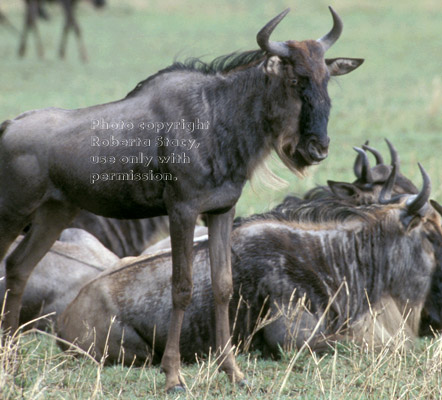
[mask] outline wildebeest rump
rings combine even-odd
[[[50,250],[37,265],[27,284],[23,297],[20,315],[20,324],[24,324],[37,319],[36,327],[43,329],[49,326],[52,321],[65,310],[67,306],[75,297],[83,285],[100,273],[120,261],[118,257],[107,249],[92,235],[79,229],[71,228],[64,231],[60,239],[54,243]],[[0,266],[0,301],[2,305],[5,294],[5,265],[3,261]],[[11,252],[21,240],[17,239],[15,244],[10,248]],[[38,318],[51,314],[51,315],[43,319]]]
[[[232,261],[234,280],[234,293],[230,308],[234,342],[246,341],[257,325],[259,318],[267,315],[272,320],[255,334],[253,342],[262,352],[277,355],[280,349],[288,345],[300,346],[309,338],[334,294],[335,299],[310,343],[313,349],[323,348],[323,339],[340,339],[346,334],[371,345],[386,343],[402,329],[410,340],[416,337],[421,311],[436,263],[434,248],[442,245],[441,218],[429,202],[429,178],[424,175],[424,187],[420,195],[405,195],[379,204],[350,207],[337,198],[309,200],[299,212],[294,209],[290,220],[271,218],[245,220],[232,233]],[[155,362],[164,351],[167,334],[166,320],[172,306],[164,295],[170,275],[165,273],[172,260],[169,252],[146,258],[140,258],[105,272],[83,288],[58,321],[59,336],[91,351],[98,360],[105,355],[105,361],[131,364],[135,355],[137,364],[152,356]],[[188,361],[194,360],[195,354],[207,353],[215,346],[215,334],[212,326],[214,301],[210,293],[210,280],[207,241],[195,245],[194,268],[197,287],[183,323],[181,354]],[[294,317],[288,310],[305,297],[304,307]]]
[[[199,214],[208,213],[209,244],[216,309],[217,348],[222,350],[221,367],[233,381],[242,381],[243,375],[236,365],[231,349],[228,315],[228,303],[232,290],[229,244],[234,208],[244,185],[260,162],[274,149],[289,168],[302,173],[305,168],[324,159],[328,151],[327,125],[330,108],[327,86],[330,76],[349,73],[363,62],[359,59],[324,59],[325,52],[340,36],[343,22],[330,7],[334,23],[330,32],[319,40],[271,42],[269,36],[288,10],[271,20],[257,35],[260,50],[222,57],[207,65],[199,61],[174,64],[142,82],[122,100],[77,110],[47,109],[27,112],[0,125],[0,259],[18,234],[31,222],[31,227],[25,238],[8,258],[6,270],[7,298],[4,326],[12,331],[17,328],[21,297],[28,277],[35,265],[81,208],[103,216],[117,218],[144,218],[169,214],[172,249],[172,313],[167,344],[162,363],[166,376],[166,389],[182,386],[179,371],[179,335],[184,312],[192,296],[192,241],[195,222]]]

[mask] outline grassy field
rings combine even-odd
[[[140,81],[178,59],[196,56],[207,60],[237,50],[256,49],[255,34],[269,19],[288,6],[293,9],[271,37],[277,40],[319,38],[331,28],[331,18],[326,6],[331,3],[343,18],[344,30],[342,37],[328,53],[329,58],[341,56],[366,58],[365,63],[353,73],[333,80],[329,86],[333,107],[329,124],[330,156],[301,180],[296,178],[277,161],[271,161],[273,171],[288,182],[283,190],[271,190],[257,178],[253,187],[247,186],[238,204],[237,214],[266,211],[289,193],[301,194],[317,184],[324,184],[327,179],[348,181],[353,180],[352,166],[355,155],[352,146],[359,146],[366,140],[387,154],[384,138],[390,139],[399,150],[402,172],[420,186],[421,182],[417,161],[421,162],[431,176],[433,197],[442,202],[442,43],[442,3],[437,0],[373,2],[368,0],[298,1],[294,3],[286,0],[263,1],[241,0],[188,1],[170,0],[109,0],[107,9],[97,11],[85,2],[79,7],[79,15],[90,58],[87,64],[80,63],[74,38],[70,38],[67,59],[61,62],[57,57],[58,42],[61,31],[61,15],[58,7],[50,7],[51,21],[40,25],[46,52],[44,60],[38,59],[32,38],[25,59],[16,57],[19,36],[0,25],[0,121],[14,117],[25,110],[48,107],[79,108],[123,98]],[[187,398],[219,398],[245,398],[267,399],[280,398],[386,398],[441,398],[441,382],[442,342],[437,339],[422,341],[415,350],[406,354],[399,350],[386,349],[378,354],[366,353],[354,346],[341,346],[322,358],[306,353],[289,353],[279,362],[258,360],[255,354],[240,356],[239,361],[253,386],[251,395],[229,385],[225,376],[213,374],[215,368],[211,360],[200,360],[198,364],[184,367],[184,372],[189,388]],[[2,348],[0,374],[0,398],[11,399],[76,399],[151,398],[163,396],[164,377],[157,368],[130,369],[121,367],[103,368],[86,358],[76,359],[60,353],[52,339],[33,334],[21,336],[19,348]],[[1,2],[2,9],[16,27],[21,27],[22,9],[17,2]],[[285,373],[293,357],[298,357],[292,373]]]

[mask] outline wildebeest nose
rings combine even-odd
[[[327,136],[326,138],[320,141],[315,138],[313,138],[309,141],[307,149],[309,154],[312,159],[313,160],[319,162],[323,160],[327,157],[328,153],[328,147],[330,139]]]

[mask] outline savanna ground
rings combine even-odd
[[[17,59],[18,36],[0,25],[0,121],[13,117],[26,110],[53,106],[65,108],[85,107],[122,98],[141,80],[177,59],[197,56],[207,60],[237,50],[256,49],[255,34],[271,18],[288,6],[293,9],[271,37],[277,40],[319,38],[331,28],[331,18],[327,8],[330,2],[344,20],[344,35],[326,55],[331,58],[341,56],[366,58],[366,62],[352,74],[335,79],[328,85],[333,104],[329,126],[330,156],[301,180],[293,176],[277,161],[271,161],[273,171],[288,182],[283,190],[269,189],[258,176],[253,186],[245,189],[237,208],[237,214],[243,215],[270,209],[288,193],[301,194],[317,184],[324,184],[327,179],[353,181],[352,166],[355,154],[352,146],[359,146],[367,139],[387,156],[384,138],[390,139],[400,152],[402,172],[420,186],[421,182],[417,161],[421,162],[430,175],[433,183],[432,197],[442,202],[442,68],[442,2],[434,0],[374,2],[367,0],[305,1],[292,2],[285,0],[264,1],[240,0],[215,1],[144,0],[108,1],[107,9],[97,11],[84,1],[78,13],[91,60],[86,64],[80,63],[74,39],[70,38],[67,59],[61,62],[56,56],[61,26],[61,15],[58,7],[48,7],[52,20],[39,24],[46,51],[45,60],[38,60],[32,38],[25,59]],[[442,340],[435,338],[420,341],[415,349],[407,352],[389,347],[378,353],[366,352],[353,345],[340,345],[321,358],[307,351],[285,353],[280,361],[262,360],[255,353],[239,355],[239,362],[251,385],[251,393],[230,385],[224,375],[217,374],[213,360],[208,358],[182,368],[188,387],[187,393],[168,398],[250,398],[263,399],[286,398],[371,398],[375,399],[418,398],[442,398]],[[2,346],[0,356],[0,398],[9,399],[105,399],[158,398],[167,397],[163,392],[164,378],[157,367],[129,368],[118,366],[105,368],[87,358],[75,358],[60,352],[53,338],[29,332],[21,336],[18,345]],[[22,4],[2,1],[2,10],[18,28],[22,25]]]

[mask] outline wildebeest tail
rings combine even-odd
[[[11,122],[11,120],[5,120],[0,126],[0,135],[5,131],[7,127]]]

